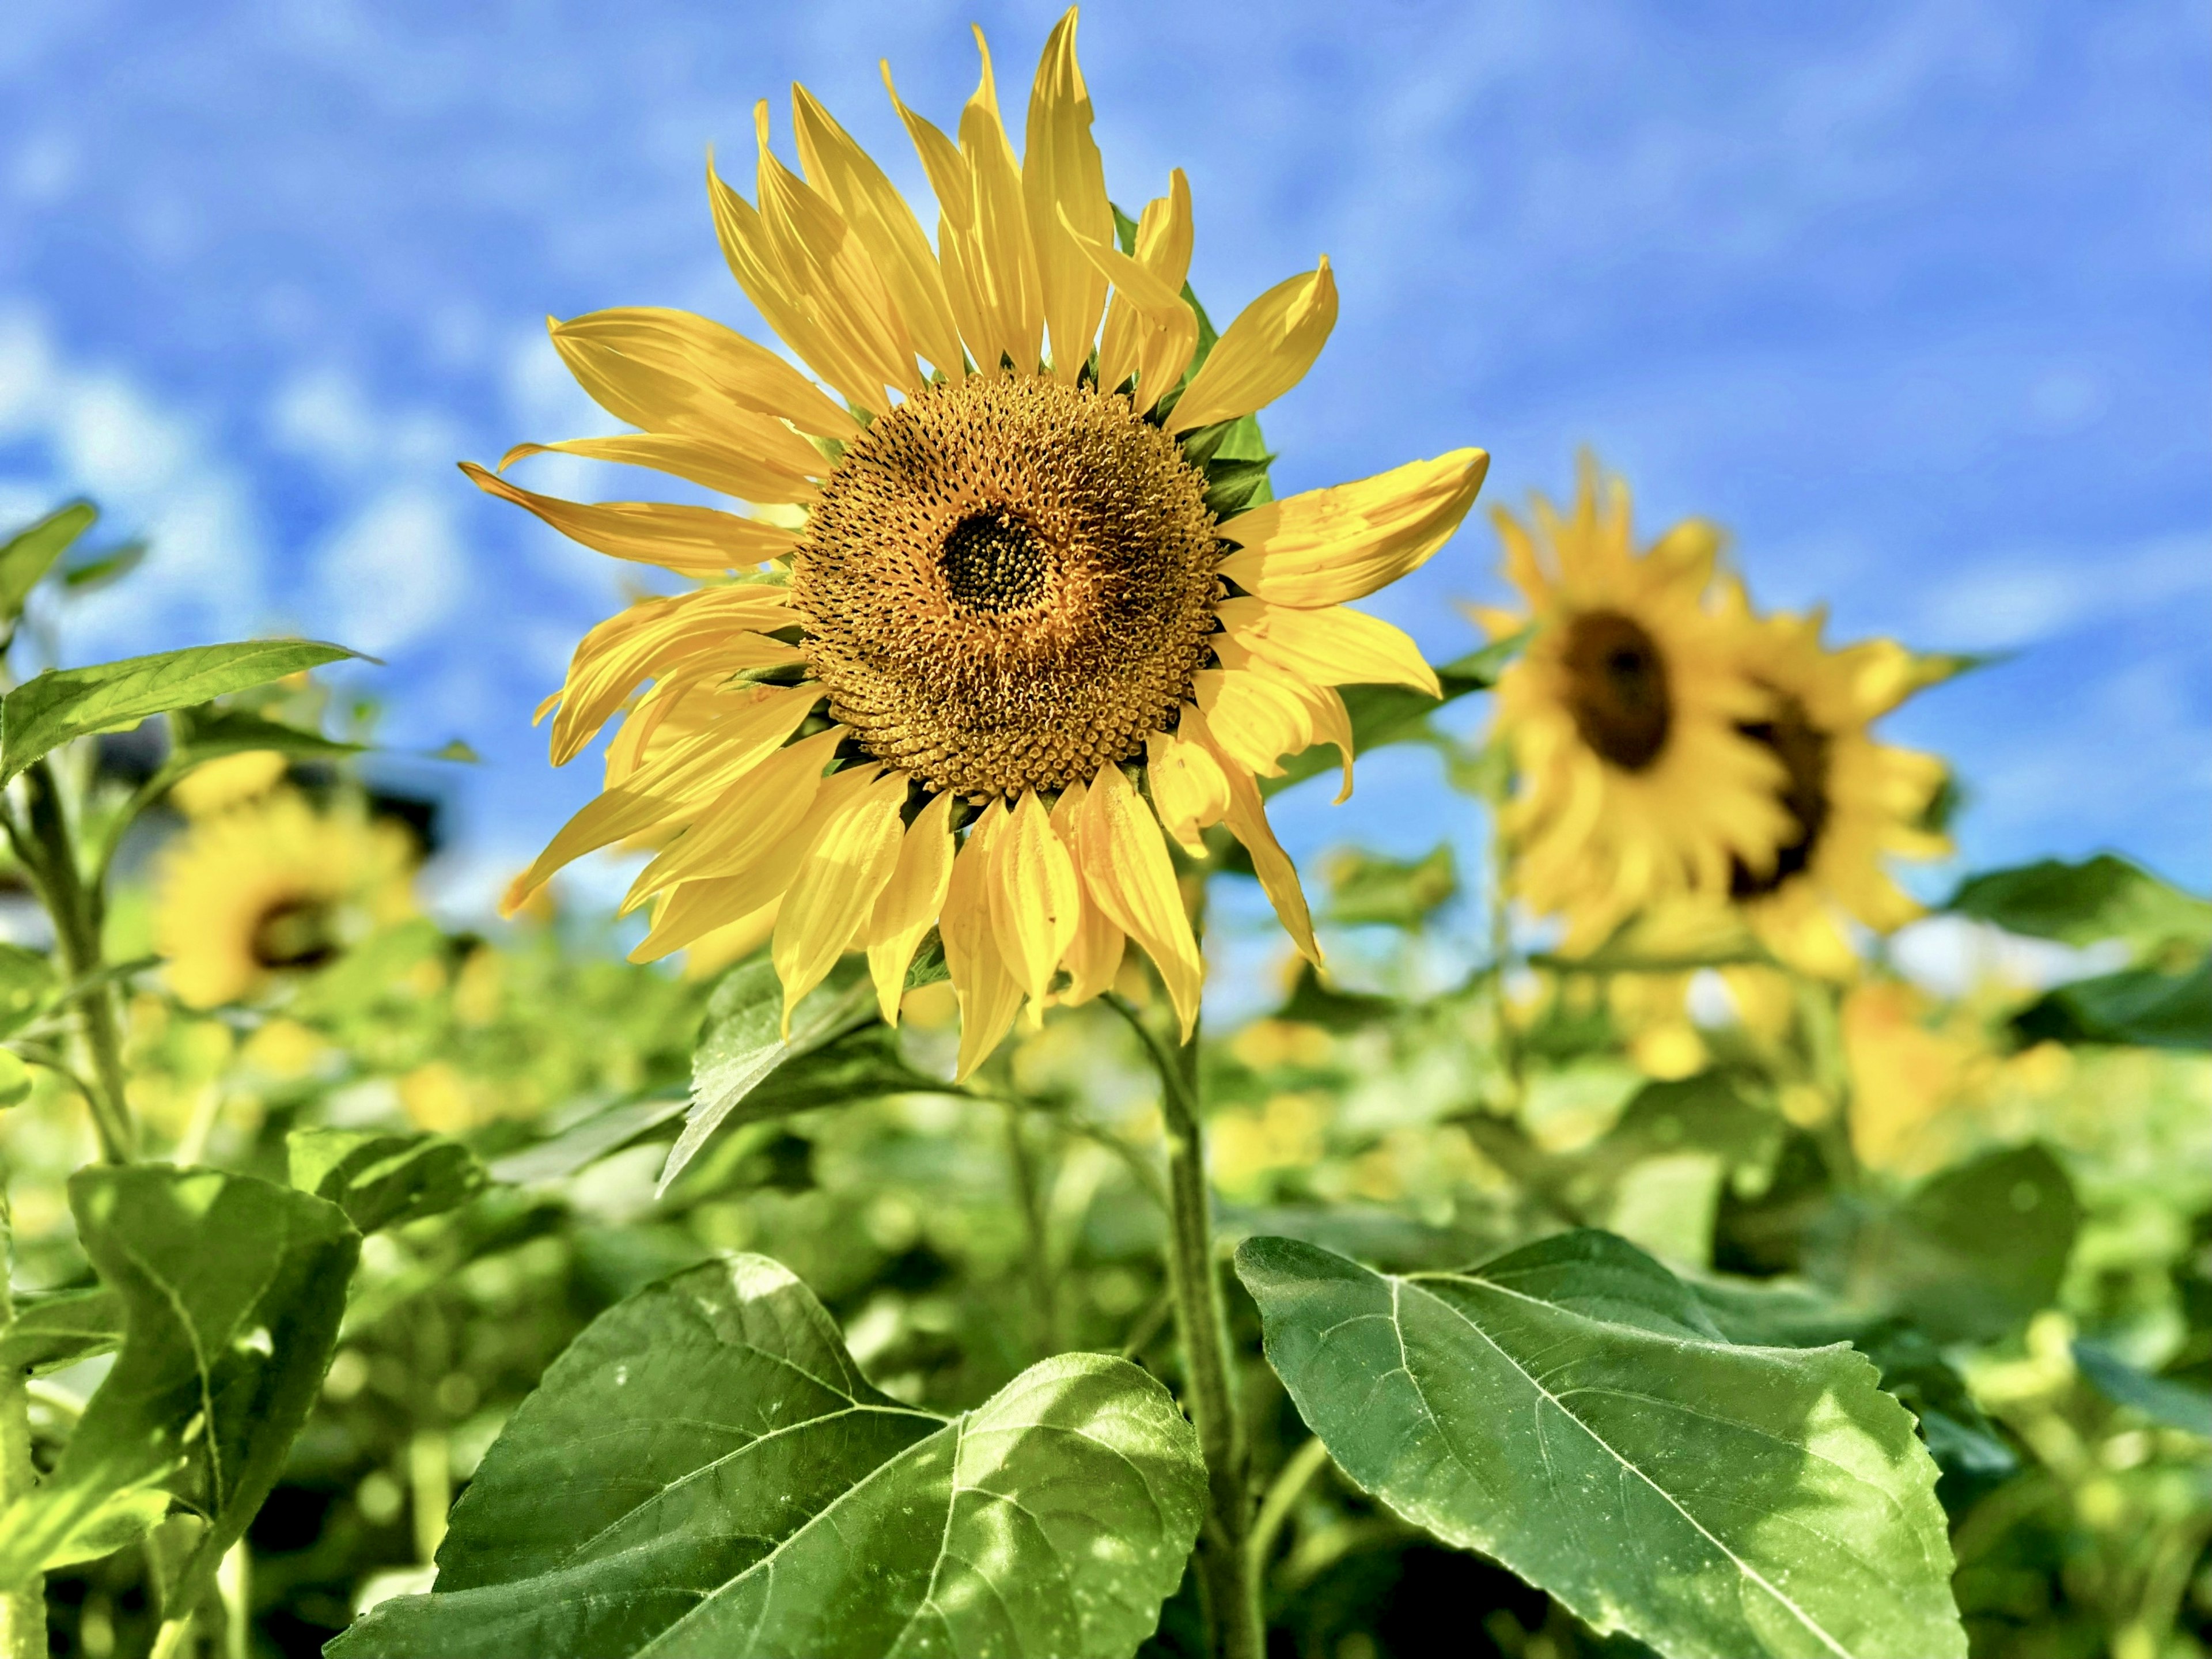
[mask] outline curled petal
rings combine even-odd
[[[903,833],[894,872],[878,896],[862,936],[882,1016],[887,1024],[897,1024],[907,973],[920,940],[938,921],[945,902],[956,854],[949,819],[956,799],[949,791],[933,797]]]
[[[1111,243],[1115,224],[1103,177],[1103,161],[1091,134],[1092,106],[1076,57],[1076,13],[1071,7],[1048,36],[1035,78],[1029,108],[1022,179],[1055,378],[1073,386],[1088,362],[1107,300],[1107,280],[1077,244],[1078,238]]]
[[[692,416],[708,422],[726,411],[699,397],[702,391],[714,394],[723,404],[816,436],[843,439],[858,430],[855,420],[804,374],[770,349],[712,320],[678,309],[620,307],[548,324],[556,349],[598,402],[621,418],[647,429],[663,429],[672,413],[682,430]],[[634,407],[652,418],[638,419],[629,410]],[[585,362],[595,363],[586,380]]]
[[[499,462],[495,470],[502,472],[514,461],[536,454],[557,452],[611,463],[649,467],[745,501],[781,504],[812,502],[819,493],[811,478],[765,462],[744,449],[714,440],[677,434],[647,433],[515,446]]]
[[[1060,961],[1071,981],[1060,1000],[1067,1006],[1079,1006],[1093,999],[1113,983],[1124,954],[1126,936],[1098,904],[1082,876],[1081,808],[1087,790],[1079,781],[1063,790],[1051,813],[1051,826],[1071,854],[1078,876],[1081,907],[1075,934]]]
[[[1240,548],[1222,562],[1221,574],[1262,600],[1297,608],[1318,609],[1364,596],[1418,568],[1451,536],[1472,505],[1487,470],[1489,456],[1480,449],[1462,449],[1432,460],[1411,463],[1382,475],[1257,506],[1222,526],[1223,538]]]
[[[1223,821],[1249,854],[1255,872],[1280,921],[1301,954],[1317,967],[1322,965],[1322,954],[1314,936],[1309,909],[1295,866],[1278,842],[1267,818],[1263,803],[1252,776],[1223,757],[1223,769],[1230,793],[1230,807]],[[1213,740],[1202,715],[1192,711],[1184,717],[1195,741],[1212,747]]]
[[[1435,698],[1443,695],[1439,682],[1408,635],[1388,623],[1341,605],[1315,611],[1274,606],[1252,597],[1224,600],[1217,612],[1231,637],[1256,657],[1322,687],[1358,683],[1402,684]]]
[[[1082,874],[1086,889],[1110,920],[1151,955],[1181,1021],[1184,1039],[1196,1025],[1204,970],[1162,832],[1149,807],[1116,765],[1103,766],[1088,789],[1079,814]]]
[[[1081,897],[1073,860],[1050,823],[1045,809],[1033,790],[1026,793],[999,830],[989,866],[988,897],[994,931],[1002,958],[1029,1000],[1033,1018],[1040,1018],[1045,998],[1061,958],[1073,940],[1079,917]]]
[[[900,811],[908,784],[903,773],[871,779],[872,768],[858,768],[831,779],[823,787],[811,817],[819,823],[803,824],[796,838],[805,848],[791,884],[785,893],[773,938],[771,955],[783,988],[782,1035],[788,1039],[793,1012],[800,1000],[825,977],[868,919],[881,890],[891,878],[902,848]]]
[[[519,505],[573,540],[611,556],[657,566],[685,574],[703,575],[754,567],[787,555],[797,539],[796,531],[709,508],[678,504],[626,502],[579,504],[520,489],[472,463],[462,462],[461,470],[481,490]]]
[[[653,860],[635,879],[620,909],[626,915],[651,894],[678,881],[745,878],[758,881],[762,902],[787,885],[803,847],[793,833],[811,806],[823,782],[822,772],[846,733],[843,726],[834,726],[775,751],[717,796],[676,842]]]
[[[1004,830],[1007,817],[1001,801],[994,801],[976,821],[955,860],[940,925],[946,963],[961,1007],[962,1031],[955,1080],[964,1080],[1002,1041],[1021,1006],[1023,991],[1000,949],[993,923],[991,897],[995,839]]]

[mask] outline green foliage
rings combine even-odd
[[[81,1240],[108,1289],[123,1303],[125,1335],[114,1367],[94,1394],[53,1475],[0,1518],[0,1582],[109,1553],[160,1520],[173,1496],[208,1523],[181,1578],[207,1577],[275,1486],[291,1441],[313,1404],[333,1345],[360,1237],[335,1206],[246,1176],[143,1166],[84,1170],[70,1184]]]
[[[149,715],[190,706],[357,654],[342,647],[307,641],[270,640],[187,648],[77,669],[48,670],[7,693],[0,703],[0,779],[13,778],[50,751],[74,738],[132,725]]]
[[[2047,1148],[2033,1145],[1984,1155],[1936,1176],[1898,1204],[1839,1214],[1834,1233],[1818,1244],[1814,1270],[1855,1303],[1904,1313],[1938,1341],[1989,1340],[2005,1336],[2055,1300],[2082,1215],[2070,1180]]]
[[[1692,1290],[1623,1240],[1586,1231],[1547,1240],[1464,1273],[1391,1277],[1291,1240],[1250,1239],[1237,1250],[1237,1272],[1261,1309],[1269,1359],[1340,1468],[1400,1514],[1447,1541],[1492,1555],[1602,1630],[1624,1630],[1672,1655],[1963,1655],[1966,1646],[1947,1585],[1951,1564],[1931,1462],[1913,1437],[1910,1416],[1877,1389],[1874,1366],[1850,1351],[1737,1347],[1722,1336]]]
[[[2176,1049],[2212,1050],[2212,957],[2185,972],[2177,974],[2134,968],[2057,987],[2013,1017],[2013,1028],[2023,1040],[2127,1045]]]
[[[2202,948],[2212,943],[2212,903],[2182,891],[2122,857],[2102,853],[2080,863],[2051,860],[1975,875],[1963,881],[1945,908],[2014,933],[2081,946],[2118,939],[2141,955],[2174,943]]]
[[[291,1184],[338,1206],[362,1234],[444,1212],[470,1200],[487,1179],[482,1164],[466,1146],[440,1134],[398,1135],[317,1127],[295,1132],[288,1139]]]
[[[0,626],[11,627],[22,611],[30,592],[54,565],[97,520],[97,510],[89,503],[77,501],[20,531],[0,545]]]
[[[2076,1340],[2072,1346],[2072,1355],[2082,1375],[2111,1401],[2157,1422],[2212,1440],[2212,1393],[2142,1371],[2100,1343]]]
[[[53,1292],[18,1299],[12,1320],[0,1327],[0,1368],[27,1376],[40,1376],[114,1349],[123,1338],[125,1306],[118,1293],[103,1286]]]
[[[1345,926],[1376,923],[1407,927],[1417,927],[1459,893],[1459,882],[1449,843],[1442,843],[1419,860],[1404,861],[1354,851],[1338,855],[1328,867],[1328,896],[1324,914],[1328,921]]]
[[[386,1603],[329,1650],[335,1659],[429,1652],[488,1656],[950,1651],[1127,1656],[1152,1628],[1196,1534],[1204,1473],[1194,1436],[1160,1385],[1125,1361],[1071,1354],[1035,1366],[975,1411],[951,1422],[900,1404],[866,1383],[821,1305],[785,1268],[762,1257],[710,1262],[636,1295],[599,1319],[555,1365],[487,1455],[440,1553],[437,1592]]]

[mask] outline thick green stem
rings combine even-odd
[[[135,1132],[126,1103],[115,987],[95,980],[103,967],[100,893],[85,884],[78,863],[74,839],[56,778],[48,763],[41,760],[25,773],[33,869],[55,929],[58,951],[69,978],[76,988],[81,1030],[93,1062],[89,1105],[106,1162],[128,1163],[135,1152]]]
[[[1249,1547],[1253,1513],[1249,1483],[1249,1447],[1243,1425],[1213,1243],[1203,1138],[1198,1108],[1197,1035],[1171,1053],[1127,1001],[1109,993],[1106,999],[1135,1030],[1161,1078],[1168,1166],[1169,1226],[1165,1261],[1185,1370],[1186,1404],[1197,1430],[1208,1472],[1209,1503],[1194,1557],[1215,1652],[1222,1659],[1263,1659],[1265,1645],[1257,1584]]]
[[[36,1479],[32,1459],[27,1381],[22,1371],[0,1368],[0,1514],[33,1489]],[[35,1575],[26,1583],[0,1585],[0,1659],[44,1659],[48,1650],[43,1579]],[[0,1165],[0,1328],[12,1322],[12,1218],[8,1206],[4,1165]]]

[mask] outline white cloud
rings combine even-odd
[[[2115,942],[2082,949],[2009,933],[1987,924],[1949,915],[1936,915],[1912,924],[1898,933],[1888,945],[1892,960],[1906,977],[1942,996],[1956,997],[1991,980],[2036,991],[2124,966],[2126,947]]]
[[[319,620],[341,642],[373,654],[386,655],[417,642],[450,617],[470,589],[468,555],[447,502],[420,488],[403,487],[372,500],[325,541],[313,557],[320,597]]]
[[[1985,560],[1933,586],[1919,607],[1920,636],[1954,649],[2013,648],[2127,614],[2212,593],[2212,547],[2201,534],[2167,536],[2123,549],[2027,551]]]

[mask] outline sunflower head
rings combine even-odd
[[[1487,457],[1470,448],[1283,501],[1268,500],[1253,414],[1293,387],[1316,360],[1337,314],[1328,260],[1258,295],[1206,349],[1184,283],[1193,249],[1193,203],[1180,171],[1118,240],[1069,11],[1044,45],[1018,156],[1001,121],[990,56],[951,135],[891,97],[936,198],[936,244],[881,169],[804,88],[793,94],[799,171],[775,155],[764,104],[752,200],[709,171],[709,205],[726,260],[756,311],[817,377],[720,325],[685,313],[625,308],[553,325],[554,344],[589,393],[634,433],[518,447],[501,465],[546,449],[663,471],[753,505],[751,514],[649,502],[574,503],[532,494],[477,466],[471,478],[591,547],[702,579],[698,592],[641,602],[591,631],[549,704],[556,764],[622,714],[607,753],[606,786],[509,890],[514,906],[580,854],[641,840],[658,848],[628,901],[653,909],[641,957],[766,936],[791,1009],[848,950],[865,951],[889,1020],[919,943],[935,928],[963,1010],[962,1075],[990,1053],[1021,1009],[1097,995],[1133,939],[1152,960],[1188,1030],[1202,973],[1168,846],[1195,850],[1217,823],[1242,841],[1287,931],[1318,959],[1297,876],[1268,830],[1257,781],[1316,742],[1352,751],[1341,684],[1392,682],[1437,695],[1437,678],[1404,633],[1347,605],[1421,564],[1451,535],[1479,489]]]
[[[410,914],[411,843],[398,826],[316,811],[295,793],[282,792],[197,819],[163,854],[156,868],[155,934],[173,990],[189,1006],[209,1007],[246,999],[286,975],[322,967],[366,932]]]
[[[1765,874],[1788,825],[1774,795],[1783,774],[1772,753],[1741,729],[1766,712],[1765,701],[1735,665],[1747,623],[1707,603],[1721,537],[1710,522],[1685,520],[1640,551],[1634,544],[1627,488],[1585,459],[1574,504],[1564,513],[1538,496],[1526,521],[1505,511],[1496,515],[1505,550],[1505,571],[1527,603],[1527,612],[1488,616],[1494,632],[1534,629],[1527,652],[1500,677],[1496,708],[1498,732],[1515,759],[1517,788],[1500,819],[1516,849],[1519,895],[1536,909],[1568,917],[1571,950],[1594,945],[1638,910],[1685,896],[1724,894],[1735,870]]]
[[[1764,711],[1739,725],[1741,734],[1774,758],[1782,775],[1777,795],[1789,822],[1771,860],[1762,866],[1738,861],[1731,866],[1728,891],[1770,951],[1802,971],[1833,977],[1849,976],[1857,962],[1845,928],[1851,921],[1885,933],[1922,914],[1889,873],[1888,860],[1935,859],[1949,852],[1948,840],[1925,825],[1947,772],[1936,757],[1878,742],[1871,725],[1930,680],[1931,672],[1897,642],[1878,639],[1834,650],[1822,645],[1820,615],[1755,617],[1739,583],[1723,587],[1723,609],[1746,624],[1741,642],[1743,672],[1767,701]]]

